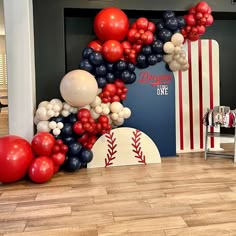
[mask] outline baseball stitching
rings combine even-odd
[[[116,138],[114,136],[114,132],[111,132],[110,130],[110,132],[105,135],[105,136],[107,139],[108,145],[108,149],[107,158],[105,158],[105,167],[110,166],[113,164],[112,159],[113,161],[116,157],[115,155],[117,152],[116,148],[117,146],[116,142],[115,144]]]

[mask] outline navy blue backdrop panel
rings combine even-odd
[[[132,113],[131,117],[125,121],[124,126],[129,127],[136,128],[147,134],[154,142],[159,150],[161,157],[176,156],[176,136],[175,113],[175,82],[173,73],[166,69],[166,63],[162,62],[144,69],[137,69],[135,70],[137,78],[136,82],[127,86],[128,88],[127,99],[124,100],[123,105],[128,107],[131,109]]]

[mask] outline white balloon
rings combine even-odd
[[[61,95],[66,102],[72,106],[76,106],[77,107],[87,105],[94,101],[95,98],[97,94],[98,89],[98,85],[94,76],[88,72],[83,70],[73,70],[65,75],[61,81],[60,86],[60,91]]]
[[[124,119],[122,118],[118,118],[115,122],[114,120],[114,124],[118,126],[122,125],[124,123]]]
[[[49,127],[49,122],[47,121],[40,121],[37,125],[37,131],[40,132],[50,132],[51,130]]]
[[[90,110],[91,116],[94,120],[95,120],[99,118],[100,114],[96,113],[97,112],[93,109]]]
[[[61,111],[62,107],[61,107],[57,104],[53,105],[53,108],[52,109],[56,112],[57,112]]]
[[[118,114],[116,113],[112,113],[110,116],[113,121],[114,119],[114,121],[118,119]]]
[[[100,97],[98,96],[96,96],[95,100],[89,105],[94,108],[95,107],[101,105],[102,102]]]
[[[47,109],[46,108],[42,106],[43,107],[39,107],[36,112],[36,117],[39,119],[37,120],[43,121],[44,120],[48,120],[47,111]]]
[[[107,103],[101,103],[101,105],[100,105],[102,108],[109,107],[109,104]]]
[[[63,109],[66,110],[68,110],[69,111],[71,107],[69,104],[65,103],[63,105]]]
[[[64,126],[65,125],[61,122],[58,122],[57,124],[57,128],[62,129]]]
[[[163,60],[168,63],[172,61],[173,59],[173,55],[171,54],[167,54],[163,56]]]
[[[56,117],[60,115],[60,112],[55,112],[54,117]]]
[[[50,101],[51,104],[60,106],[62,109],[63,104],[60,99],[55,99],[57,98],[53,99]]]
[[[104,115],[108,115],[110,113],[110,109],[108,107],[105,107],[102,109],[102,113],[100,114]]]
[[[176,61],[174,60],[170,62],[169,65],[170,70],[174,72],[179,70],[180,68],[180,64]]]
[[[75,114],[78,112],[78,108],[74,107],[72,113]]]
[[[41,101],[43,102],[39,103],[38,108],[41,107],[48,107],[46,106],[50,103],[47,101]]]
[[[62,110],[61,114],[62,114],[63,117],[66,117],[70,115],[70,112],[67,110]]]
[[[95,106],[95,112],[99,114],[102,112],[102,107],[101,106],[97,106],[96,108]]]
[[[171,42],[176,46],[181,46],[182,43],[183,45],[184,39],[183,35],[179,33],[174,33],[176,34],[173,34],[171,38]]]
[[[50,129],[55,129],[57,127],[57,123],[54,121],[49,122],[49,125],[48,125]]]
[[[183,71],[187,71],[189,68],[189,64],[188,63],[184,65],[181,65],[180,70]]]
[[[173,57],[173,60],[179,61],[177,60],[181,57],[180,56],[179,54],[175,54]]]
[[[47,113],[48,118],[50,118],[54,116],[55,114],[56,113],[52,110],[48,110]]]
[[[110,108],[111,112],[118,113],[123,109],[123,105],[119,102],[113,102],[112,104],[111,102]]]
[[[49,103],[46,108],[49,110],[52,110],[53,109],[53,105],[50,103]]]
[[[119,118],[123,118],[124,116],[123,108],[118,114]]]
[[[164,52],[168,54],[170,54],[174,52],[174,48],[175,48],[173,43],[171,42],[166,42],[163,47]]]
[[[177,46],[175,46],[174,51],[175,54],[180,54],[181,52],[181,47]]]
[[[128,119],[131,115],[131,111],[128,107],[124,107],[123,110],[124,116],[123,117],[124,119]]]
[[[57,136],[61,133],[61,130],[58,128],[54,128],[56,129],[53,129],[53,133],[56,137]]]
[[[39,122],[40,121],[37,117],[36,115],[34,118],[34,123],[36,126]]]

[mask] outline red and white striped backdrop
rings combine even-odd
[[[186,41],[183,48],[186,53],[190,67],[188,71],[184,72],[179,71],[174,73],[176,84],[176,148],[177,152],[183,152],[200,151],[204,149],[205,139],[205,128],[202,124],[202,119],[207,109],[219,105],[220,100],[219,93],[219,44],[214,40],[200,40],[194,42]],[[219,149],[220,147],[220,141],[216,138],[211,138],[210,143],[210,148]]]

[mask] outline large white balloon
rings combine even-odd
[[[179,33],[175,33],[171,38],[171,42],[176,46],[181,46],[182,43],[183,45],[184,39],[183,35]]]
[[[93,75],[86,71],[82,70],[73,70],[65,75],[61,81],[60,86],[60,91],[61,95],[66,102],[72,106],[78,107],[87,105],[94,101],[96,97],[98,90],[98,86],[96,80]]]

